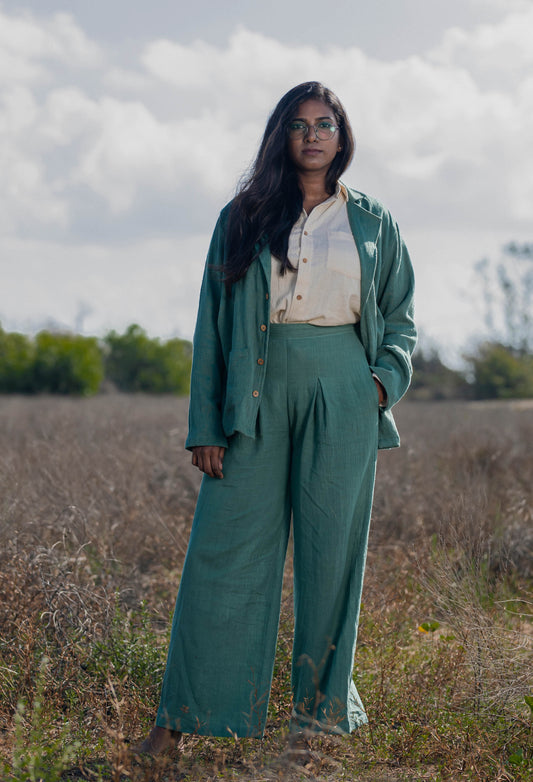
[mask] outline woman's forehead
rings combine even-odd
[[[317,99],[309,99],[299,104],[293,113],[293,118],[308,119],[316,120],[326,118],[334,118],[334,111],[324,101]]]

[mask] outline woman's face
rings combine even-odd
[[[318,139],[313,126],[321,122],[329,122],[333,125],[337,125],[333,110],[323,101],[316,99],[309,99],[300,104],[291,119],[292,123],[297,120],[307,125],[307,132],[299,138],[288,137],[288,155],[300,173],[305,174],[321,174],[325,177],[330,166],[337,153],[342,148],[338,128],[329,140]]]

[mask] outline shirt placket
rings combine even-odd
[[[291,318],[296,321],[305,319],[303,317],[299,317],[299,313],[304,311],[310,291],[312,270],[311,269],[311,261],[313,254],[313,231],[317,226],[318,222],[322,216],[324,209],[317,206],[305,219],[301,226],[301,233],[299,245],[299,252],[295,286],[289,313]]]

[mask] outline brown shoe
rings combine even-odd
[[[135,754],[148,754],[152,756],[157,756],[168,752],[180,746],[182,742],[182,733],[155,725],[146,739],[139,744],[133,745],[128,750]]]

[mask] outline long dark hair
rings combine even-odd
[[[351,127],[344,108],[335,94],[321,83],[312,81],[301,84],[293,88],[283,96],[269,117],[257,156],[232,203],[228,219],[224,274],[227,289],[244,276],[264,245],[267,241],[272,254],[280,260],[280,274],[293,268],[287,255],[289,235],[302,210],[303,194],[298,183],[297,172],[287,152],[287,126],[299,105],[309,99],[322,100],[333,112],[339,129],[341,149],[332,162],[326,177],[326,189],[331,195],[335,190],[338,179],[348,166],[353,156],[355,146]]]

